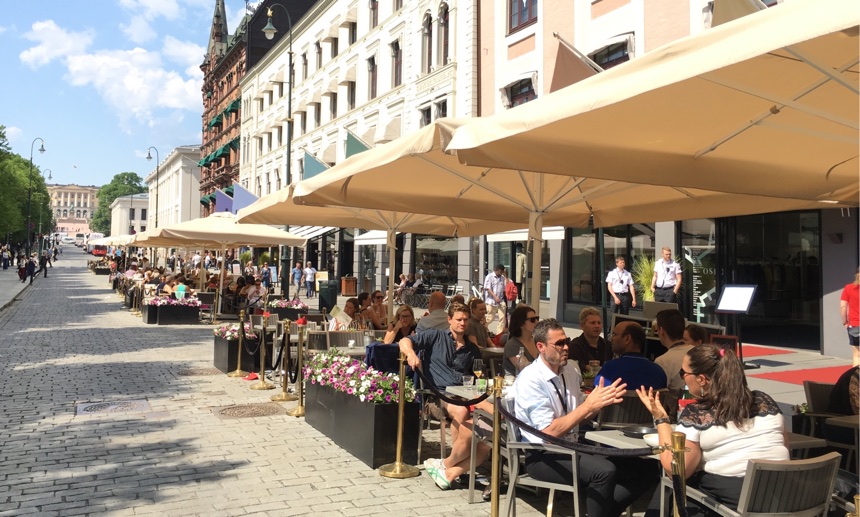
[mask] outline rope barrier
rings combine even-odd
[[[420,369],[415,370],[424,383],[426,389],[427,389],[437,398],[449,404],[459,406],[468,406],[475,405],[485,400],[489,397],[490,393],[485,393],[474,399],[468,400],[450,398],[446,395],[438,390],[431,381],[428,380]]]
[[[674,474],[671,476],[673,489],[674,494],[683,493],[684,490],[680,476]],[[686,506],[676,504],[675,506],[678,512],[678,517],[688,517],[688,511]],[[675,496],[676,500],[677,502],[677,496]]]
[[[525,431],[549,443],[569,449],[578,452],[609,457],[622,457],[645,456],[654,454],[654,449],[648,447],[633,449],[620,449],[589,445],[576,442],[571,442],[545,433],[532,427],[519,419],[503,407],[500,400],[496,400],[496,410],[500,412],[504,417],[514,424],[519,427],[521,431]]]

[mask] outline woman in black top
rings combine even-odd
[[[504,365],[505,373],[516,376],[520,370],[529,364],[539,355],[532,334],[539,317],[531,307],[521,304],[515,308],[511,314],[509,326],[510,336],[504,347]],[[523,359],[517,359],[520,348],[524,349]]]
[[[414,334],[416,328],[416,324],[413,309],[408,305],[401,305],[396,312],[394,323],[390,323],[382,343],[388,344],[397,343],[403,338]]]

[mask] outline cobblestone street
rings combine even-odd
[[[237,404],[268,402],[273,392],[248,390],[248,382],[219,375],[181,376],[180,369],[212,367],[212,335],[210,326],[149,327],[120,307],[121,299],[107,286],[107,276],[94,276],[85,269],[85,255],[69,246],[46,278],[38,278],[0,313],[0,363],[2,367],[0,415],[0,515],[154,515],[487,515],[489,503],[467,504],[467,490],[440,491],[427,476],[404,480],[385,479],[300,420],[286,415],[232,419],[221,418],[214,409]],[[144,401],[131,411],[76,416],[82,404]],[[13,293],[23,287],[12,269],[1,273],[0,288]],[[541,513],[521,502],[520,516]],[[436,446],[438,430],[425,435]]]

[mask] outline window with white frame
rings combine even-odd
[[[392,87],[399,87],[402,83],[402,52],[399,41],[397,40],[391,43],[392,69]]]
[[[436,119],[443,118],[447,117],[447,100],[441,100],[435,104],[436,108]]]
[[[330,39],[330,50],[331,52],[330,57],[333,58],[337,57],[339,50],[338,45],[339,47],[339,39],[336,37],[334,37]]]
[[[368,74],[368,100],[376,99],[377,95],[377,68],[376,61],[375,57],[372,57],[367,60]]]
[[[369,0],[369,29],[375,28],[378,24],[378,17],[379,13],[378,4],[378,0]]]
[[[356,81],[347,81],[347,109],[351,110],[355,109],[356,105]]]
[[[322,54],[322,48],[321,44],[318,40],[315,44],[316,66],[316,71],[322,68],[323,61]]]
[[[335,120],[338,115],[338,94],[335,92],[330,92],[329,95],[330,120]]]
[[[302,73],[302,80],[306,80],[308,76],[308,62],[307,53],[302,53],[301,57]]]
[[[424,127],[432,123],[432,116],[431,109],[429,106],[424,108],[419,109],[420,119],[420,127]]]
[[[432,66],[432,56],[433,34],[432,19],[430,13],[426,13],[422,22],[422,49],[421,72],[424,74],[429,74]]]
[[[618,42],[608,45],[588,55],[591,59],[605,70],[613,67],[630,60],[629,49],[630,51],[630,44],[629,39],[627,40]]]
[[[449,53],[449,12],[448,5],[444,3],[440,7],[437,23],[438,27],[438,43],[439,47],[437,55],[438,57],[438,65],[443,66],[448,63]]]
[[[509,93],[510,107],[514,107],[528,102],[537,98],[533,85],[532,79],[525,79],[515,83],[509,87]]]

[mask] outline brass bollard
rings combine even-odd
[[[227,374],[227,376],[233,378],[246,376],[249,373],[241,369],[242,350],[244,345],[243,338],[244,333],[243,330],[245,315],[245,311],[241,310],[239,314],[239,326],[240,324],[239,340],[237,350],[237,361],[236,370],[233,371]]]
[[[399,479],[409,478],[418,476],[419,472],[418,468],[402,463],[402,456],[403,434],[405,415],[405,388],[406,384],[405,379],[406,374],[405,355],[401,352],[399,357],[400,365],[399,374],[398,421],[396,451],[396,455],[395,462],[381,466],[379,470],[380,475],[384,477]]]
[[[290,320],[283,320],[282,324],[285,326],[285,335],[287,341],[284,346],[284,353],[282,356],[281,369],[283,373],[282,392],[271,397],[271,401],[282,402],[294,401],[299,400],[297,396],[288,392],[289,377],[288,364],[287,358],[290,353],[289,348],[289,331],[291,324]]]
[[[846,513],[846,517],[860,517],[860,494],[858,494],[854,496],[854,505],[855,509],[854,513]]]
[[[686,495],[685,491],[686,487],[685,449],[685,434],[676,431],[672,433],[672,451],[673,455],[672,464],[672,474],[678,476],[681,481],[681,494],[675,494],[674,517],[680,517],[681,513],[679,508],[686,507]]]
[[[501,460],[500,456],[501,434],[501,414],[496,407],[493,412],[493,438],[491,468],[491,484],[492,488],[491,497],[491,517],[498,517],[499,515],[501,476]],[[504,378],[497,375],[494,379],[494,384],[492,388],[494,402],[501,399],[504,382]]]
[[[220,323],[217,319],[218,312],[221,308],[219,303],[221,296],[220,290],[217,286],[215,289],[215,295],[212,308],[211,309],[211,324],[215,325]],[[240,322],[243,321],[243,317],[241,315],[245,311],[240,311]]]
[[[306,325],[298,325],[298,335],[299,337],[297,351],[297,377],[296,382],[298,385],[298,406],[286,412],[289,416],[300,417],[305,416],[304,395],[303,360],[304,350],[304,344]]]
[[[260,346],[260,364],[259,383],[250,386],[250,389],[255,390],[269,390],[275,388],[274,384],[267,382],[265,378],[266,354],[265,337],[266,339],[268,317],[265,312],[262,320]]]

